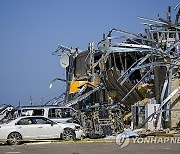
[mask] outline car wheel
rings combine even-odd
[[[76,139],[74,130],[69,128],[68,128],[64,129],[64,130],[62,134],[62,139],[67,141],[70,140],[75,140]]]
[[[21,142],[22,138],[21,134],[20,134],[16,132],[13,132],[9,134],[7,139],[7,143],[11,145],[19,145]]]

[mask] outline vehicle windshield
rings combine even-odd
[[[43,116],[44,114],[44,109],[36,109],[30,108],[26,108],[24,109],[16,109],[16,111],[14,113],[14,117],[29,116]]]
[[[75,112],[73,109],[69,108],[53,108],[49,109],[48,117],[51,118],[72,118]]]

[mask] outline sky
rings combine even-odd
[[[32,97],[33,105],[37,105],[42,98],[43,98],[44,103],[54,97],[59,95],[65,91],[65,84],[57,80],[53,85],[52,89],[49,89],[49,84],[51,80],[58,77],[65,78],[65,71],[59,64],[59,57],[50,55],[56,49],[59,44],[69,47],[78,47],[83,50],[86,50],[89,42],[95,42],[96,45],[102,38],[103,33],[107,34],[112,28],[116,28],[128,31],[134,33],[139,33],[143,31],[145,27],[137,17],[141,16],[153,19],[157,19],[158,14],[165,19],[165,13],[169,5],[172,6],[172,10],[179,2],[179,0],[0,0],[0,105],[5,104],[9,104],[16,106],[20,103],[23,105],[30,105],[30,96]]]

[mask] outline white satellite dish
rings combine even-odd
[[[65,68],[69,66],[69,56],[66,54],[64,54],[60,59],[60,63],[61,67]]]

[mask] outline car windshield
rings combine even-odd
[[[69,108],[53,108],[49,109],[48,117],[51,118],[72,118],[75,112],[73,109]]]

